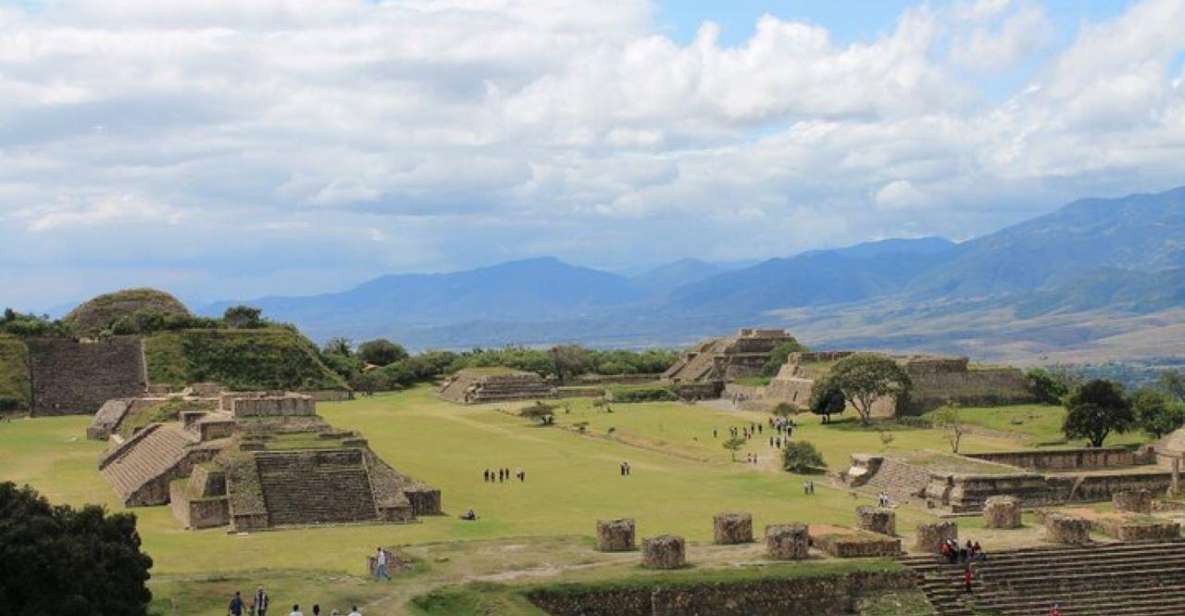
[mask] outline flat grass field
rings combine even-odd
[[[664,533],[683,534],[691,544],[710,544],[713,514],[731,510],[752,512],[757,535],[766,524],[796,521],[835,524],[854,524],[856,505],[869,503],[817,478],[817,495],[802,495],[803,478],[779,470],[776,450],[769,447],[767,429],[736,456],[758,453],[759,465],[734,462],[721,446],[729,427],[766,422],[768,415],[701,404],[670,403],[620,404],[595,409],[590,399],[571,399],[556,414],[556,425],[543,427],[511,414],[526,403],[466,407],[438,400],[429,386],[403,392],[319,405],[319,413],[337,427],[360,431],[382,457],[399,470],[442,489],[447,516],[427,517],[417,524],[344,526],[231,535],[222,530],[186,531],[177,524],[167,506],[134,509],[146,552],[155,560],[152,586],[160,613],[220,613],[227,591],[261,581],[286,594],[323,597],[367,602],[373,613],[401,613],[412,588],[466,581],[509,563],[504,554],[481,557],[465,546],[519,546],[523,569],[588,564],[598,560],[591,547],[595,521],[600,518],[635,517],[640,537]],[[106,445],[83,438],[89,417],[22,419],[0,423],[0,479],[30,484],[56,503],[102,503],[112,510],[121,510],[115,494],[96,469],[96,460]],[[814,442],[832,469],[845,468],[852,452],[947,451],[944,432],[891,425],[892,440],[885,446],[879,431],[846,421],[823,425],[812,415],[800,415],[794,439]],[[365,557],[378,546],[406,545],[427,559],[412,583],[379,584],[363,580]],[[1007,435],[982,432],[964,437],[963,451],[997,451],[1022,447],[1017,438],[1050,440],[1050,434]],[[482,470],[501,466],[526,471],[525,483],[488,484],[482,481]],[[901,509],[897,526],[906,530],[930,516],[922,511]],[[459,521],[456,516],[471,507],[480,515],[477,522]],[[1026,407],[1024,413],[1056,415],[1060,408]],[[633,475],[622,478],[618,470],[620,461],[629,461]]]

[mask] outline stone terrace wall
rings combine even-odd
[[[94,414],[106,401],[117,398],[128,398],[143,394],[147,388],[146,375],[140,337],[118,336],[91,343],[57,338],[31,338],[26,340],[29,351],[32,396],[31,415],[36,416],[76,414]]]
[[[1034,473],[1021,473],[1001,475],[956,475],[933,473],[926,494],[931,503],[948,507],[955,513],[981,511],[987,498],[996,495],[1008,495],[1018,497],[1025,508],[1069,502],[1100,502],[1110,500],[1115,492],[1146,490],[1154,494],[1164,494],[1172,484],[1172,472],[1156,470],[1141,471],[1137,468],[1125,473],[1087,474],[1081,475],[1065,474],[1045,476]]]
[[[378,514],[368,474],[363,462],[363,451],[356,449],[318,450],[287,452],[262,452],[255,454],[260,484],[271,525],[296,525],[377,520]]]
[[[1098,449],[1085,448],[1081,449],[1038,451],[1024,451],[966,454],[967,457],[1029,469],[1042,471],[1098,469],[1127,467],[1154,463],[1154,455],[1150,450],[1145,453],[1124,448],[1112,448]]]
[[[700,615],[727,616],[841,616],[855,613],[858,598],[869,592],[915,588],[912,576],[904,572],[859,572],[846,574],[758,580],[746,582],[687,584],[664,584],[658,581],[653,588],[624,587],[589,590],[565,589],[535,591],[527,595],[533,603],[548,613],[557,616],[685,616]]]
[[[290,393],[280,394],[223,394],[221,401],[221,407],[232,412],[237,417],[274,417],[311,416],[316,414],[316,402],[311,396]]]

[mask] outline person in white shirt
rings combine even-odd
[[[300,611],[299,606],[298,604],[294,604],[292,610],[292,611],[289,616],[304,616],[302,612]]]
[[[384,577],[388,580],[392,580],[387,567],[387,556],[385,551],[380,546],[377,550],[375,572],[376,579]]]
[[[362,615],[358,610],[357,606],[353,606],[351,611],[348,616],[362,616]]]

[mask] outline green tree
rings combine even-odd
[[[566,383],[583,373],[587,372],[592,364],[591,358],[587,350],[577,345],[560,345],[552,348],[549,352],[553,365],[553,372],[561,383]]]
[[[826,464],[822,456],[812,443],[805,441],[794,441],[787,444],[782,453],[782,461],[783,469],[790,472],[802,474],[813,472],[821,468],[826,468]]]
[[[831,414],[842,414],[846,407],[846,399],[844,393],[831,378],[825,376],[814,382],[809,403],[811,412],[822,417],[824,423],[828,423]]]
[[[362,343],[358,348],[357,355],[365,362],[372,365],[383,366],[405,359],[409,356],[406,350],[400,345],[385,339],[381,338]]]
[[[333,337],[326,341],[322,348],[322,353],[328,355],[337,355],[345,357],[349,357],[353,356],[353,346],[352,341],[344,337]]]
[[[761,376],[766,376],[771,377],[776,375],[780,369],[787,361],[790,354],[798,352],[805,352],[809,349],[796,340],[786,342],[782,343],[772,349],[767,360],[763,365],[761,369]]]
[[[27,486],[19,489],[13,482],[0,483],[0,604],[10,614],[100,614],[114,616],[140,616],[146,614],[151,595],[146,585],[153,560],[142,551],[134,514],[124,513],[109,514],[99,506],[89,505],[78,510],[66,505],[54,506]]]
[[[1032,368],[1025,373],[1028,389],[1042,404],[1061,404],[1062,399],[1070,390],[1069,383],[1043,368]]]
[[[1110,381],[1098,379],[1088,382],[1074,390],[1068,397],[1066,401],[1067,414],[1063,425],[1063,432],[1068,439],[1086,438],[1093,447],[1100,447],[1111,432],[1124,433],[1135,423],[1131,404],[1124,396],[1121,385]]]
[[[895,361],[883,355],[868,353],[857,353],[840,360],[835,364],[827,375],[833,386],[843,392],[846,401],[855,408],[863,424],[867,425],[870,421],[873,404],[878,400],[890,396],[898,403],[907,396],[912,386],[909,376]]]
[[[953,453],[958,453],[961,444],[961,440],[967,431],[967,426],[963,421],[959,412],[960,406],[956,403],[949,403],[933,413],[932,422],[934,426],[945,431]]]
[[[1180,370],[1163,370],[1158,377],[1158,386],[1171,396],[1175,401],[1185,401],[1185,377]]]
[[[746,443],[744,438],[734,436],[730,438],[722,443],[723,448],[730,451],[732,461],[736,462],[736,452],[743,448]]]
[[[244,305],[238,305],[227,308],[224,313],[223,319],[227,327],[234,329],[245,329],[258,328],[263,326],[263,320],[261,316],[261,309]]]
[[[1131,397],[1132,408],[1137,426],[1152,437],[1157,439],[1181,427],[1185,422],[1185,406],[1171,399],[1170,395],[1160,390],[1144,388],[1135,392]]]

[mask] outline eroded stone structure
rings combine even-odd
[[[958,528],[957,523],[950,521],[941,521],[934,523],[925,523],[917,525],[915,543],[915,550],[933,553],[941,553],[941,546],[946,540],[958,540]]]
[[[34,416],[77,414],[93,414],[108,400],[116,398],[128,398],[142,395],[147,389],[147,376],[140,337],[131,336],[113,336],[97,341],[79,341],[61,338],[29,338],[25,340],[28,350],[31,392],[30,414]]]
[[[810,536],[812,545],[829,555],[840,558],[877,557],[895,557],[901,553],[901,540],[877,533],[860,530],[837,527],[815,527]]]
[[[662,375],[662,379],[678,387],[697,385],[710,385],[717,396],[727,381],[757,375],[768,360],[773,349],[784,343],[796,342],[792,335],[780,329],[755,329],[748,328],[739,330],[735,336],[705,340],[683,355]]]
[[[809,526],[805,524],[782,524],[765,526],[765,539],[768,556],[772,559],[779,560],[801,560],[808,557],[811,543]]]
[[[102,458],[98,467],[127,506],[170,504],[175,516],[190,529],[229,525],[234,532],[317,524],[404,522],[442,513],[440,491],[398,472],[371,451],[365,439],[353,432],[335,430],[315,414],[315,403],[307,395],[281,393],[221,394],[211,410],[188,410],[149,424],[126,439],[112,435],[113,447]]]
[[[1090,543],[1090,521],[1085,518],[1058,513],[1050,513],[1044,516],[1044,522],[1047,540],[1056,543],[1079,545]]]
[[[1112,495],[1112,501],[1115,511],[1147,514],[1153,513],[1153,503],[1152,494],[1147,490],[1129,491],[1117,492]]]
[[[682,568],[686,565],[685,548],[685,541],[683,537],[671,535],[660,535],[656,537],[644,539],[642,549],[642,566],[649,569],[658,569],[665,570]]]
[[[1022,509],[1020,500],[1014,496],[998,495],[986,498],[983,514],[985,528],[996,529],[1015,529],[1022,527]]]
[[[862,506],[857,509],[858,527],[863,530],[890,536],[896,536],[896,525],[895,512],[891,509]]]
[[[596,526],[597,551],[610,552],[631,551],[636,549],[635,540],[635,520],[628,518],[608,520],[598,520]]]
[[[746,513],[733,513],[729,512],[716,514],[713,519],[714,533],[714,543],[723,545],[749,543],[753,542],[752,514]]]
[[[511,401],[549,399],[556,397],[557,389],[537,373],[501,368],[473,368],[461,370],[444,381],[437,392],[444,399],[463,404],[474,404]]]

